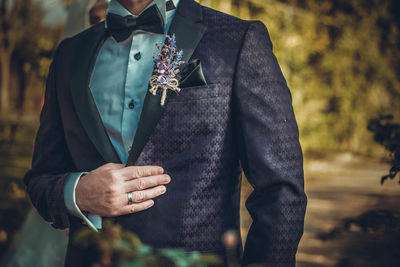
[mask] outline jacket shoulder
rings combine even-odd
[[[83,39],[87,38],[89,36],[93,36],[93,34],[100,33],[105,29],[104,21],[100,23],[99,23],[88,28],[70,37],[63,39],[59,46],[62,47],[66,46],[67,47],[68,47],[76,43],[78,43]]]
[[[230,35],[238,35],[238,37],[244,38],[244,37],[248,31],[252,31],[254,30],[259,31],[263,31],[267,28],[264,23],[259,20],[245,20],[223,12],[204,6],[200,6],[202,7],[203,17],[204,22],[207,26],[209,30],[215,30],[218,32],[224,32]]]
[[[247,27],[253,22],[255,21],[251,20],[245,20],[226,13],[220,11],[212,8],[201,5],[204,19],[207,24],[219,24],[237,26],[242,26]]]

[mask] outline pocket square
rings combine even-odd
[[[207,85],[202,69],[200,60],[199,59],[195,59],[191,61],[186,63],[185,63],[180,66],[180,73],[181,79],[180,77],[179,87],[181,88],[198,86]]]

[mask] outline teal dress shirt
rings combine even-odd
[[[120,158],[122,163],[127,163],[128,154],[137,128],[145,96],[148,89],[148,83],[153,72],[153,52],[157,51],[155,44],[164,41],[176,10],[166,11],[166,0],[155,0],[146,7],[157,5],[165,23],[164,34],[158,34],[136,30],[127,40],[117,43],[113,37],[108,37],[99,51],[92,74],[89,86],[101,118],[111,141]],[[64,187],[64,200],[67,208],[70,213],[80,218],[90,227],[96,231],[101,228],[102,217],[94,214],[83,214],[75,203],[75,189],[81,176],[88,172],[75,172],[70,174]],[[131,15],[136,17],[126,9],[116,0],[111,0],[107,12],[123,16]],[[180,0],[173,0],[176,8]]]

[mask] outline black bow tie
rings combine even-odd
[[[128,38],[133,31],[138,30],[142,30],[147,32],[151,32],[159,34],[164,34],[164,21],[162,16],[159,10],[156,5],[153,5],[144,11],[136,18],[130,15],[124,17],[122,16],[111,13],[107,13],[107,27],[109,32],[115,39],[118,42],[122,41]]]

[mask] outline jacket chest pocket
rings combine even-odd
[[[230,108],[230,89],[223,88],[221,84],[208,84],[210,85],[183,88],[179,94],[168,95],[166,106],[162,116],[156,127],[154,134],[150,140],[159,150],[172,150],[178,153],[188,149],[197,150],[216,136],[221,136],[220,133],[225,131],[229,120]]]
[[[160,122],[164,123],[165,127],[170,127],[170,130],[174,132],[190,134],[188,133],[196,133],[199,131],[207,132],[212,130],[215,126],[215,124],[221,123],[227,119],[227,116],[230,109],[230,90],[219,83],[203,86],[189,87],[183,88],[179,94],[170,95],[167,100],[166,109]]]

